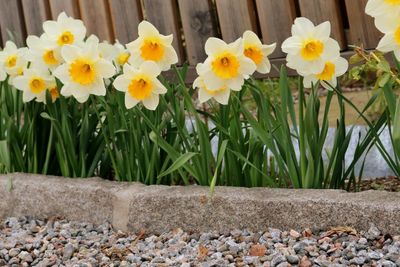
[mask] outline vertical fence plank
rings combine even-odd
[[[276,42],[277,44],[277,48],[271,56],[271,58],[283,57],[285,55],[280,48],[283,41],[291,35],[291,27],[295,18],[296,18],[296,13],[294,0],[256,0],[257,9],[262,36],[264,43],[268,44]]]
[[[107,40],[114,43],[114,38],[111,25],[111,20],[108,3],[104,0],[79,0],[79,5],[82,19],[86,26],[88,31],[87,35],[94,34],[101,40],[99,41]]]
[[[332,28],[332,37],[338,41],[341,48],[346,48],[347,44],[346,43],[340,7],[338,0],[299,0],[301,15],[310,19],[317,24],[321,23],[325,21],[330,21]],[[357,2],[358,0],[354,1]]]
[[[257,24],[255,8],[252,0],[216,0],[216,4],[217,8],[220,26],[223,39],[227,42],[231,42],[242,36],[243,32],[247,30],[251,30],[257,33]]]
[[[113,29],[115,34],[115,38],[119,40],[121,43],[125,44],[136,39],[138,35],[138,31],[137,27],[141,20],[142,20],[142,16],[140,2],[139,0],[109,0],[109,3]]]
[[[185,39],[187,56],[190,65],[195,65],[199,62],[203,62],[206,57],[204,50],[204,45],[208,38],[217,35],[217,26],[213,15],[212,4],[209,0],[179,0],[179,6]]]
[[[24,25],[24,21],[21,2],[18,0],[0,0],[0,23],[2,39],[4,43],[11,39],[15,41],[18,46],[24,45],[25,43],[26,33]],[[9,32],[11,35],[13,36],[9,36]]]
[[[42,25],[44,21],[50,19],[50,8],[47,1],[43,0],[22,0],[23,12],[25,19],[26,30],[28,35],[39,35],[43,32]]]
[[[153,24],[160,32],[162,34],[168,35],[172,33],[174,37],[173,44],[174,47],[177,52],[180,63],[184,61],[184,55],[182,45],[181,33],[179,25],[177,7],[175,0],[143,0],[143,4],[147,20]]]
[[[368,49],[375,49],[382,35],[375,27],[373,18],[366,14],[365,13],[365,7],[368,0],[360,0],[356,1],[352,0],[346,0],[346,8],[348,16],[349,24],[350,37],[349,44],[358,45],[362,45]]]
[[[75,18],[80,18],[80,14],[79,9],[78,0],[49,0],[51,13],[53,19],[57,19],[58,15],[62,12],[65,12],[66,14]]]

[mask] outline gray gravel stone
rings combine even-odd
[[[29,263],[33,261],[33,259],[30,253],[25,251],[21,251],[18,256],[19,259],[23,262],[27,262]]]
[[[278,254],[274,255],[272,260],[271,262],[271,266],[274,267],[281,263],[286,261],[286,257],[281,254]]]
[[[245,229],[221,233],[214,232],[202,233],[187,233],[179,229],[158,235],[144,234],[131,234],[113,230],[108,222],[98,226],[87,223],[71,222],[65,220],[45,221],[22,218],[12,218],[0,223],[0,266],[37,266],[41,267],[54,266],[149,266],[271,266],[275,267],[296,266],[320,266],[333,267],[370,265],[375,266],[395,266],[399,263],[400,243],[400,236],[393,236],[383,241],[378,249],[378,240],[381,236],[380,230],[371,227],[370,231],[356,234],[336,233],[327,237],[325,232],[315,233],[307,232],[307,236],[297,235],[300,231],[285,231],[270,228],[264,232],[251,232]],[[251,246],[263,244],[267,250],[259,257],[251,254],[259,252],[250,250]],[[37,225],[42,230],[35,232],[31,228]]]
[[[365,263],[366,259],[362,257],[356,257],[350,260],[351,265],[352,264],[361,265]]]
[[[286,258],[287,261],[292,264],[296,264],[300,261],[299,260],[298,256],[294,255],[287,255]]]
[[[370,251],[372,252],[369,252],[367,256],[372,260],[378,260],[382,258],[383,256],[383,254],[375,251]]]
[[[397,266],[394,262],[387,260],[385,260],[381,262],[381,266],[384,267],[397,267]]]
[[[65,246],[63,254],[63,259],[66,260],[70,259],[72,256],[75,250],[74,246],[71,244],[69,243]]]
[[[20,253],[20,249],[18,248],[13,248],[9,250],[8,254],[10,257],[14,257],[18,255]]]
[[[370,239],[377,239],[381,234],[381,233],[377,227],[373,225],[372,224],[369,230],[368,229],[367,235],[369,238]]]

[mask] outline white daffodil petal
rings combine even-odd
[[[157,108],[159,101],[159,96],[156,94],[152,94],[151,96],[143,100],[142,101],[143,105],[148,109],[151,110],[155,110]]]
[[[125,105],[127,109],[130,109],[137,105],[140,102],[136,99],[135,99],[128,94],[125,94]]]
[[[125,76],[127,75],[120,75],[122,76],[118,76],[114,81],[113,84],[116,90],[120,91],[125,92],[128,90],[129,84],[132,82]]]
[[[200,103],[204,103],[211,99],[212,97],[212,95],[208,93],[205,89],[206,88],[199,88],[198,94],[198,98]]]
[[[205,51],[207,55],[210,55],[218,53],[227,47],[227,44],[222,40],[218,38],[212,37],[210,37],[206,42],[205,47]]]
[[[97,62],[97,68],[100,75],[104,78],[111,78],[116,72],[116,70],[113,64],[107,60],[101,59]]]
[[[161,70],[159,67],[155,62],[151,61],[144,61],[140,66],[140,70],[145,73],[150,75],[156,77],[161,74]]]
[[[229,89],[225,89],[225,90],[220,91],[214,95],[214,99],[219,103],[223,105],[227,105],[229,101],[230,93],[231,91]]]

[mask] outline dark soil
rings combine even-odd
[[[389,176],[387,177],[383,177],[370,180],[365,180],[361,181],[360,186],[360,191],[373,190],[377,190],[393,192],[400,192],[400,178],[398,177],[393,176]]]

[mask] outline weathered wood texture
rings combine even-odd
[[[16,42],[17,45],[23,45],[25,42],[26,34],[25,23],[23,15],[22,6],[20,0],[2,0],[0,3],[0,23],[1,33],[2,39],[4,43],[8,40],[12,40]]]
[[[115,37],[120,42],[125,44],[136,39],[138,35],[138,31],[137,26],[143,18],[142,16],[141,5],[139,0],[108,0],[109,2],[112,25]]]
[[[88,35],[92,34],[96,34],[100,40],[107,40],[112,42],[114,41],[114,37],[111,25],[111,19],[108,2],[105,0],[79,0],[79,5],[82,19],[86,26],[88,31]]]
[[[316,24],[321,23],[325,21],[330,21],[332,29],[331,32],[332,37],[338,41],[342,49],[346,48],[346,43],[344,31],[343,26],[342,16],[338,0],[299,0],[299,4],[300,8],[301,16],[308,18]]]
[[[42,26],[43,22],[50,19],[50,9],[48,3],[48,1],[44,0],[22,0],[23,12],[25,19],[26,30],[28,35],[39,35],[43,32]]]
[[[365,14],[364,10],[367,2],[367,0],[346,0],[346,6],[347,14],[349,22],[349,26],[350,40],[347,42],[350,44],[359,45],[363,45],[365,48],[372,49],[376,47],[380,39],[383,35],[375,27],[373,18]]]
[[[209,0],[179,0],[179,6],[182,23],[182,27],[184,32],[186,48],[187,57],[189,64],[193,65],[203,61],[206,57],[204,50],[204,45],[208,38],[213,36],[217,36],[217,27],[215,15],[212,6],[212,2]]]
[[[80,18],[80,14],[78,0],[49,0],[50,7],[51,13],[53,19],[56,19],[61,12],[65,12],[66,14],[75,18]]]
[[[231,42],[242,36],[243,32],[247,30],[251,30],[257,33],[257,26],[256,13],[254,4],[252,0],[216,0],[216,4],[218,13],[218,17],[221,31],[223,39],[228,42]]]
[[[279,49],[283,41],[291,35],[291,26],[296,16],[295,4],[295,0],[256,0],[256,4],[258,13],[258,17],[263,41],[268,44],[277,43],[277,48],[271,56],[272,58],[285,57],[284,53]]]

